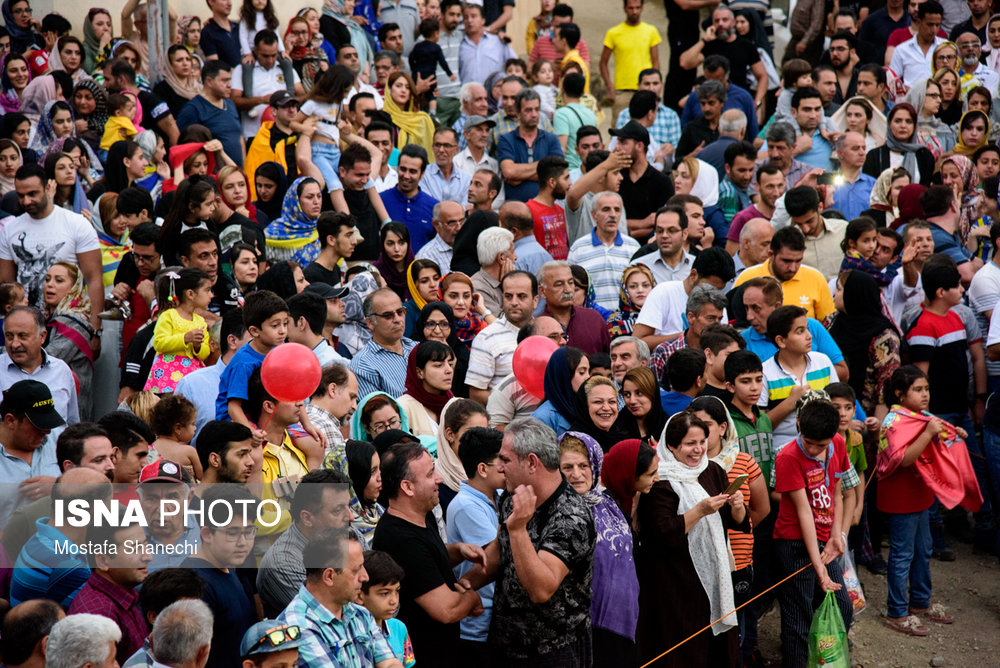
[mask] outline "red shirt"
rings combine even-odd
[[[894,30],[890,35],[887,42],[887,46],[895,47],[904,42],[914,37],[914,34],[911,32],[909,27],[905,27]],[[948,39],[948,36],[943,29],[939,29],[937,36],[943,39]]]
[[[834,497],[837,483],[850,466],[843,439],[838,433],[827,447],[826,463],[807,455],[797,440],[791,442],[781,449],[775,459],[776,484],[775,491],[782,493],[805,489],[812,511],[818,541],[824,542],[829,539],[835,512]],[[782,496],[774,529],[773,536],[780,539],[802,540],[803,536],[794,505],[789,498]]]
[[[138,604],[138,593],[133,589],[126,589],[94,572],[76,595],[67,614],[88,613],[95,614],[109,618],[117,624],[122,633],[122,639],[117,643],[116,656],[118,662],[121,666],[137,651],[141,648],[149,632],[148,624],[141,608]]]
[[[557,204],[551,207],[547,206],[532,198],[526,202],[532,214],[534,222],[534,234],[538,243],[550,253],[554,260],[566,260],[568,256],[568,237],[565,213],[562,207]]]

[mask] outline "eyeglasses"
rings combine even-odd
[[[248,541],[253,540],[257,532],[256,526],[242,528],[231,528],[219,531],[229,543],[237,543],[241,537]]]
[[[457,144],[445,143],[433,143],[432,148],[436,150],[439,149],[450,149],[457,148]]]
[[[253,651],[267,644],[271,647],[278,647],[288,641],[294,641],[299,639],[301,635],[300,627],[293,625],[276,628],[268,631],[263,637],[259,638],[250,651]]]
[[[406,311],[406,307],[402,307],[393,311],[387,311],[382,313],[378,313],[372,314],[372,318],[373,317],[392,320],[393,316],[397,317],[401,317],[405,316]]]
[[[425,329],[429,329],[433,330],[436,329],[445,330],[450,329],[450,323],[447,321],[428,321],[424,325]]]
[[[927,98],[936,99],[940,99],[941,95],[938,93],[928,93],[924,96]]]
[[[31,15],[33,10],[29,7],[25,8],[15,9],[11,12],[15,15]]]
[[[384,422],[375,423],[371,425],[372,432],[377,435],[389,429],[395,429],[401,427],[401,417],[396,416],[383,423]]]
[[[151,263],[159,258],[159,254],[152,254],[146,255],[137,253],[133,250],[133,258],[136,263]]]
[[[568,340],[564,332],[558,332],[546,336],[557,343],[566,343]]]
[[[938,59],[946,61],[956,61],[957,59],[957,55],[947,54],[942,54],[938,56]]]

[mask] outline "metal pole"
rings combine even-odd
[[[166,55],[173,36],[169,34],[169,16],[167,0],[147,0],[147,20],[149,47],[149,73],[151,83],[156,84],[162,77],[162,69],[166,62]]]

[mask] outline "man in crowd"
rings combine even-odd
[[[459,47],[459,77],[462,82],[484,82],[488,76],[494,72],[503,70],[504,62],[516,56],[510,46],[494,33],[487,31],[483,5],[468,3],[463,9],[465,35]]]
[[[775,122],[766,132],[767,159],[762,161],[758,162],[758,170],[764,163],[769,163],[780,169],[785,178],[786,191],[792,188],[814,167],[797,159],[794,152],[797,147],[796,129],[790,124],[783,122]]]
[[[932,74],[932,60],[933,52],[944,39],[938,35],[943,17],[943,10],[940,4],[934,0],[927,0],[920,4],[913,22],[915,29],[915,36],[895,47],[888,67],[902,80],[907,89]]]
[[[331,285],[339,285],[342,281],[341,266],[351,259],[358,244],[355,233],[356,221],[352,215],[328,211],[321,214],[316,223],[316,229],[320,244],[320,252],[316,259],[303,269],[303,275],[308,282],[321,282]]]
[[[623,208],[621,197],[616,193],[607,191],[597,195],[591,206],[591,216],[594,221],[595,226],[591,233],[578,239],[571,247],[568,258],[571,263],[580,265],[587,270],[599,305],[610,310],[617,308],[623,271],[639,248],[639,244],[632,237],[623,235],[620,230]]]
[[[213,15],[205,23],[201,33],[201,40],[199,44],[205,54],[207,60],[220,60],[228,64],[230,68],[236,67],[241,61],[239,30],[239,24],[228,19],[232,9],[232,0],[211,0],[207,3]]]
[[[726,90],[722,83],[710,79],[701,84],[696,91],[702,114],[688,122],[684,126],[675,152],[674,161],[678,162],[688,155],[718,140],[720,119],[727,96]]]
[[[623,202],[627,225],[628,234],[636,239],[645,241],[653,231],[655,213],[675,193],[672,180],[648,162],[646,154],[650,139],[649,132],[637,122],[631,121],[619,129],[609,130],[610,134],[618,138],[619,143],[615,150],[625,153],[630,159],[630,165],[622,170],[623,177],[619,190]]]
[[[381,151],[369,143],[363,144],[359,142],[347,147],[341,154],[338,170],[340,179],[344,187],[343,193],[350,212],[354,217],[358,231],[363,238],[355,248],[351,257],[355,261],[372,261],[377,258],[381,248],[378,232],[382,224],[390,219],[382,198],[376,188],[367,186],[371,176],[379,174],[381,169]]]
[[[206,272],[212,282],[213,297],[206,312],[198,312],[210,324],[214,324],[219,317],[239,306],[241,297],[239,287],[233,278],[225,272],[219,270],[219,247],[217,237],[205,228],[192,228],[182,233],[180,238],[179,257],[182,266],[198,268]]]
[[[961,241],[957,231],[960,220],[959,203],[950,187],[944,186],[933,186],[921,195],[920,204],[930,225],[934,244],[934,252],[945,254],[956,263],[964,285],[969,285],[973,277],[983,266],[982,259],[971,254]]]
[[[231,98],[233,67],[224,60],[208,61],[202,69],[202,78],[203,84],[200,93],[184,105],[176,121],[181,128],[194,124],[201,124],[208,128],[212,136],[222,142],[225,152],[238,166],[242,166],[246,155],[246,149],[243,130],[237,108]],[[225,0],[214,0],[219,3]]]
[[[114,622],[98,615],[82,613],[77,615],[70,615],[54,624],[49,635],[46,650],[46,666],[53,668],[83,668],[110,667],[115,665],[116,644],[121,638],[121,632]]]
[[[836,81],[836,90],[833,101],[838,107],[857,93],[857,83],[858,71],[855,61],[856,54],[855,50],[856,42],[856,37],[847,31],[838,31],[830,39],[830,45],[828,50],[831,66],[834,72]]]
[[[727,234],[726,249],[730,254],[735,254],[740,247],[742,236],[742,228],[751,220],[755,218],[762,218],[768,221],[773,217],[777,200],[784,195],[786,186],[786,179],[780,168],[774,164],[766,163],[759,166],[756,171],[755,180],[756,191],[758,195],[756,203],[737,213],[732,220]]]
[[[539,269],[547,262],[552,261],[552,255],[537,241],[534,231],[534,221],[531,209],[525,204],[521,202],[507,202],[501,206],[499,213],[501,226],[511,231],[514,236],[514,250],[516,255],[515,268],[537,276]]]
[[[542,313],[555,319],[565,329],[569,345],[581,349],[587,354],[606,351],[610,342],[608,331],[605,323],[602,327],[603,319],[597,311],[589,308],[575,306],[573,302],[574,282],[569,262],[556,260],[543,265],[539,270],[538,279],[538,288],[540,296],[546,300],[546,306]]]
[[[451,71],[457,74],[460,70],[460,46],[466,34],[461,27],[463,12],[461,0],[444,0],[440,9],[440,31],[438,42]],[[435,75],[438,85],[438,118],[444,127],[448,127],[457,122],[461,109],[460,96],[461,80],[451,81],[439,63]],[[461,127],[455,132],[461,136]]]
[[[212,420],[205,425],[196,443],[196,447],[203,470],[202,482],[219,482],[245,484],[255,466],[254,459],[251,455],[252,447],[252,432],[244,425],[230,421]]]
[[[156,658],[149,657],[153,662],[152,666],[171,668],[203,668],[208,664],[213,637],[214,617],[210,608],[204,601],[185,598],[177,600],[164,608],[157,616],[152,630],[150,646],[156,645]]]
[[[375,391],[383,391],[396,398],[406,392],[405,383],[407,360],[416,342],[404,337],[406,311],[398,295],[387,287],[373,292],[366,297],[363,304],[363,312],[366,322],[372,333],[372,338],[357,355],[352,358],[350,365],[358,380],[360,397]]]
[[[244,137],[249,141],[256,135],[261,126],[261,114],[269,104],[273,93],[283,91],[300,98],[305,95],[298,73],[293,68],[290,60],[279,56],[278,36],[273,30],[259,30],[254,38],[253,63],[246,66],[240,64],[233,69],[231,98],[236,108],[240,110]]]
[[[114,92],[126,92],[136,96],[143,110],[144,117],[149,119],[145,122],[154,121],[145,128],[154,130],[156,134],[162,137],[169,147],[177,144],[180,132],[177,123],[167,103],[154,93],[140,89],[137,83],[137,75],[134,63],[130,63],[123,58],[116,58],[104,67],[110,74],[110,90]]]
[[[482,115],[469,115],[464,120],[464,129],[462,136],[463,149],[451,159],[456,169],[472,177],[478,169],[486,169],[499,176],[499,163],[486,152],[490,131],[496,125],[494,121]]]
[[[43,348],[47,334],[45,317],[39,309],[27,306],[18,306],[9,311],[4,321],[5,348],[0,357],[0,390],[7,394],[19,380],[32,380],[42,384],[47,388],[56,413],[69,425],[80,421],[76,385],[72,371],[64,361],[48,354]],[[37,388],[33,385],[23,387],[19,392],[28,391],[37,392]],[[47,399],[42,396],[35,395],[39,401]],[[45,428],[54,429],[60,425],[53,425]]]
[[[489,147],[489,152],[499,158],[497,152],[500,137],[518,129],[520,125],[520,116],[517,105],[517,99],[521,91],[528,88],[527,82],[519,76],[506,76],[501,83],[501,92],[500,109],[490,118],[497,124],[490,130]],[[540,114],[537,123],[541,130],[552,132],[553,128],[547,114]]]
[[[643,264],[650,269],[657,283],[669,281],[683,280],[690,272],[695,257],[686,250],[688,221],[684,208],[676,205],[667,205],[658,210],[655,215],[654,230],[654,238],[657,248],[653,252],[639,256],[632,260],[631,264]]]
[[[312,350],[322,367],[335,363],[347,364],[348,360],[339,355],[323,334],[327,315],[326,300],[318,294],[304,291],[287,299],[289,314],[288,341],[304,345]],[[348,293],[348,288],[340,288],[344,294]]]
[[[483,231],[476,240],[477,259],[481,268],[471,276],[475,292],[480,294],[487,311],[498,314],[502,312],[502,298],[501,279],[509,272],[514,270],[517,257],[513,245],[514,239],[511,231],[498,227],[490,227]],[[532,290],[529,294],[535,294],[537,290]]]
[[[501,198],[502,183],[496,172],[488,169],[478,169],[472,176],[468,192],[468,213],[476,210],[491,211],[501,205],[497,198]]]
[[[455,201],[442,201],[435,204],[432,213],[432,224],[437,234],[425,245],[421,248],[415,257],[430,259],[438,263],[442,276],[451,272],[451,264],[455,239],[465,221],[465,209]]]
[[[859,55],[863,62],[876,64],[882,66],[885,62],[885,56],[889,37],[895,30],[908,27],[910,23],[910,16],[905,7],[906,0],[887,0],[885,6],[871,12],[859,28],[858,35]]]
[[[803,263],[818,270],[828,281],[839,274],[843,252],[841,246],[847,226],[847,220],[820,215],[821,200],[817,191],[813,186],[798,186],[785,193],[785,207],[790,217],[790,223],[803,233],[806,243],[805,253]]]
[[[737,275],[742,272],[744,268],[755,266],[764,262],[771,256],[770,243],[774,233],[774,228],[767,219],[759,217],[748,220],[741,230],[737,252],[733,256]]]
[[[752,205],[749,187],[752,181],[755,168],[756,151],[750,142],[742,141],[730,145],[724,152],[724,163],[725,177],[720,181],[718,205],[722,211],[727,224],[726,233],[728,233],[728,225],[737,213]],[[715,229],[716,237],[720,242],[727,236],[720,233],[720,229]]]
[[[831,159],[832,147],[820,132],[820,126],[823,119],[823,104],[821,96],[817,90],[811,86],[796,90],[791,101],[792,113],[798,126],[797,130],[796,151],[799,151],[797,157],[804,163],[814,168],[819,168],[825,171],[833,171]]]
[[[519,121],[518,128],[500,136],[497,147],[497,157],[505,184],[505,197],[509,200],[527,202],[539,193],[540,182],[538,176],[539,161],[546,157],[563,157],[563,152],[558,139],[555,134],[540,127],[540,96],[534,89],[524,88],[515,98],[514,105]]]
[[[1000,75],[990,67],[981,62],[983,39],[974,32],[962,32],[956,40],[959,51],[959,56],[961,61],[959,72],[961,77],[970,76],[988,89],[992,95],[996,93],[1000,84]],[[984,5],[983,0],[974,0],[970,5]],[[983,17],[984,23],[987,17]]]
[[[375,120],[365,128],[365,138],[380,152],[379,169],[377,174],[371,174],[371,178],[374,180],[376,192],[380,193],[393,187],[398,183],[398,176],[395,168],[388,163],[394,148],[393,141],[393,127],[385,122]]]
[[[839,109],[839,105],[835,103],[837,81],[835,72],[830,65],[822,64],[813,69],[813,84],[819,93],[825,115],[831,116]]]
[[[433,139],[433,150],[435,158],[434,163],[428,165],[420,181],[420,186],[423,192],[441,202],[448,200],[460,203],[464,207],[467,200],[468,187],[471,179],[469,174],[455,166],[453,160],[458,155],[458,135],[453,129],[443,126],[435,132]]]
[[[396,186],[380,193],[381,198],[390,220],[404,221],[410,232],[411,249],[416,253],[430,240],[434,233],[432,211],[438,200],[423,191],[420,184],[428,163],[426,151],[418,145],[410,144],[402,148],[397,166],[398,182]]]
[[[563,208],[558,202],[564,198],[569,187],[568,162],[560,156],[544,156],[536,164],[536,179],[540,188],[535,196],[526,201],[533,218],[535,239],[557,260],[567,259],[568,251],[568,233],[565,212]],[[515,201],[523,201],[516,198],[511,198]]]
[[[408,57],[417,37],[419,23],[421,19],[419,8],[413,0],[390,0],[380,7],[379,18],[383,24],[395,24],[395,30],[400,33],[394,40],[386,34],[379,34],[379,41],[384,44],[389,41],[402,58]]]
[[[467,144],[465,133],[468,118],[474,116],[485,117],[489,115],[487,92],[481,83],[475,82],[466,82],[461,87],[459,97],[461,104],[461,112],[458,118],[451,126],[459,136],[459,142],[460,148],[465,149]]]
[[[759,131],[759,126],[754,97],[746,90],[730,82],[730,61],[725,55],[713,55],[705,58],[703,69],[706,80],[714,80],[721,83],[726,93],[725,102],[722,107],[722,112],[730,110],[741,110],[747,118],[747,136],[756,137]],[[703,113],[698,96],[697,88],[689,93],[680,119],[682,126],[686,125]]]
[[[675,147],[681,135],[681,125],[679,117],[675,111],[661,102],[664,95],[664,88],[662,75],[658,69],[653,67],[642,70],[639,74],[638,90],[647,90],[654,93],[658,102],[652,125],[647,128],[652,140],[657,142],[661,148],[666,146]],[[623,127],[631,118],[628,106],[619,113],[615,125],[616,129]],[[668,25],[668,33],[672,27]]]
[[[625,21],[609,29],[605,35],[599,68],[609,97],[613,100],[612,117],[617,118],[622,109],[627,107],[632,95],[635,91],[642,71],[659,65],[658,46],[662,39],[658,30],[653,26],[641,20],[643,0],[624,0]],[[613,55],[615,59],[615,76],[612,83],[608,62]]]
[[[834,208],[840,211],[846,220],[854,219],[869,207],[871,191],[875,184],[875,179],[861,171],[865,161],[866,153],[865,137],[855,132],[846,132],[838,138],[835,144],[841,166],[840,173],[843,178],[843,183],[835,187],[833,196]]]
[[[4,616],[0,638],[0,649],[6,668],[44,668],[46,660],[46,647],[49,635],[54,624],[65,617],[65,612],[56,602],[46,599],[33,599],[13,607]]]
[[[688,296],[685,307],[685,315],[688,325],[681,335],[672,340],[665,341],[656,346],[648,363],[655,374],[660,387],[670,388],[671,384],[667,372],[667,364],[671,356],[680,349],[689,348],[701,351],[700,342],[702,333],[706,327],[721,322],[726,312],[726,299],[720,290],[708,284],[695,285]],[[649,346],[642,342],[647,351]]]
[[[730,109],[722,113],[719,124],[719,138],[706,146],[697,155],[698,159],[706,162],[716,168],[721,182],[725,175],[725,151],[731,145],[744,139],[747,125],[745,113],[737,109]],[[754,152],[754,160],[756,157],[756,152]]]

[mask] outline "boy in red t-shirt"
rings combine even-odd
[[[845,590],[839,559],[845,548],[842,535],[843,503],[841,496],[841,478],[850,466],[841,438],[833,442],[839,427],[839,414],[835,406],[827,400],[813,400],[802,406],[798,413],[799,437],[780,450],[775,460],[776,481],[775,490],[781,497],[773,534],[779,563],[779,577],[794,573],[804,566],[813,565],[778,588],[781,616],[782,665],[788,668],[806,665],[808,657],[808,633],[813,615],[824,591],[834,591],[846,628],[850,627],[853,616],[853,606]]]

